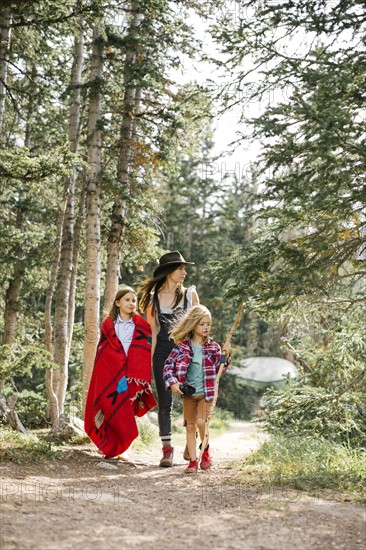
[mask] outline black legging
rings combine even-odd
[[[186,310],[188,305],[187,296],[187,291],[185,291],[183,305],[177,307],[172,313],[162,313],[158,299],[155,303],[159,324],[159,328],[153,360],[153,368],[154,376],[158,397],[158,411],[159,437],[171,437],[172,427],[172,410],[173,404],[172,393],[170,389],[166,390],[163,375],[163,370],[165,361],[174,347],[174,343],[169,337],[169,331],[174,324]]]
[[[159,434],[160,437],[165,436],[171,436],[172,428],[172,421],[171,417],[173,404],[171,391],[166,389],[163,377],[163,369],[165,361],[169,354],[173,346],[169,346],[167,350],[167,346],[157,345],[157,352],[153,358],[153,368],[154,376],[158,398],[158,412]]]

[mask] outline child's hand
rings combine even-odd
[[[179,390],[180,382],[173,384],[170,387],[171,391],[174,393],[178,395],[183,395],[183,391],[182,393],[180,389]]]
[[[229,342],[225,342],[222,348],[222,352],[226,355],[228,356],[230,353],[231,348],[231,344]]]

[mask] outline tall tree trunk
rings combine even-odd
[[[60,211],[57,227],[57,233],[54,251],[54,258],[52,264],[51,274],[46,295],[45,306],[45,347],[49,354],[49,358],[53,358],[53,337],[52,314],[52,304],[56,283],[58,269],[60,260],[63,219],[65,214],[66,202],[64,200],[64,204]],[[51,421],[53,423],[59,415],[58,401],[57,396],[54,390],[54,369],[47,369],[45,376],[45,384],[48,401],[48,409],[47,416]]]
[[[14,344],[17,334],[17,317],[19,300],[26,268],[26,264],[23,250],[20,243],[17,249],[17,260],[15,261],[13,273],[7,289],[5,297],[4,320],[4,327],[3,344],[10,345]],[[0,380],[0,402],[1,400],[0,413],[4,418],[4,422],[9,425],[14,429],[24,432],[25,430],[14,409],[17,399],[16,393],[6,400],[2,394],[3,388],[2,382]],[[27,111],[25,135],[25,147],[30,149],[31,145],[31,122],[33,114],[31,107],[31,103],[29,100]],[[25,220],[25,211],[24,202],[27,197],[21,196],[17,212],[16,227],[22,232]],[[32,69],[32,83],[35,79],[35,67],[33,64]]]
[[[2,135],[2,131],[5,111],[5,99],[6,95],[5,93],[6,89],[8,65],[7,59],[8,55],[11,37],[11,30],[10,26],[12,21],[12,17],[9,10],[5,9],[3,15],[0,19],[1,30],[0,35],[0,136]]]
[[[2,344],[8,345],[12,345],[15,341],[17,334],[16,327],[17,315],[20,292],[22,287],[25,270],[25,263],[22,258],[22,251],[18,252],[19,258],[15,264],[12,277],[9,283],[5,298],[4,321],[4,331]],[[3,396],[3,383],[0,379],[0,415],[3,419],[4,423],[9,425],[14,429],[25,433],[25,429],[14,409],[18,395],[13,395],[7,399]],[[24,215],[21,209],[17,214],[17,227],[21,229],[24,221]]]
[[[101,160],[101,131],[99,122],[102,114],[101,83],[103,72],[103,59],[102,22],[93,29],[93,40],[91,74],[91,84],[89,98],[88,129],[88,159],[89,167],[87,175],[86,198],[86,269],[84,325],[85,329],[83,367],[83,405],[86,398],[91,376],[99,333],[100,282],[101,274],[100,210],[100,182]]]
[[[55,292],[55,310],[53,359],[59,368],[53,373],[47,373],[47,379],[51,409],[51,422],[55,421],[58,415],[63,413],[68,379],[69,343],[73,325],[74,310],[70,308],[70,303],[73,307],[74,301],[70,296],[72,273],[73,273],[75,209],[76,168],[74,166],[71,173],[64,181],[64,195],[66,202],[66,209],[63,218],[61,236],[61,248],[59,258],[57,284]],[[71,85],[72,93],[69,108],[69,147],[71,152],[75,153],[78,147],[80,123],[80,90],[83,66],[83,34],[80,26],[80,34],[75,39],[73,65],[71,75]],[[57,399],[57,407],[54,398],[55,394]],[[49,383],[52,377],[52,389]]]
[[[68,340],[68,355],[69,355],[72,342],[75,310],[75,301],[77,281],[77,269],[79,261],[80,244],[81,232],[83,224],[85,212],[86,190],[85,179],[84,179],[81,186],[79,197],[79,201],[78,212],[75,223],[73,247],[73,256],[71,277],[70,286],[69,308],[69,312],[72,312],[72,315],[69,315]]]
[[[131,84],[134,74],[134,66],[136,62],[138,41],[138,30],[143,16],[138,11],[138,3],[133,3],[131,9],[133,14],[126,40],[130,48],[127,52],[124,67],[124,85],[125,89],[123,101],[123,116],[120,135],[120,150],[117,175],[123,194],[127,193],[130,187],[131,160],[133,155],[136,136],[136,121],[134,117],[138,112],[141,100],[141,88],[136,87]],[[114,202],[111,220],[111,224],[107,244],[107,262],[103,308],[104,315],[109,311],[118,288],[118,280],[120,276],[121,254],[121,244],[125,228],[125,223],[127,216],[127,205],[116,195]]]
[[[57,232],[54,250],[54,255],[50,277],[45,302],[45,347],[49,354],[49,358],[53,358],[53,336],[52,313],[52,305],[56,284],[60,260],[63,224],[66,208],[67,201],[65,199],[60,210],[57,225]],[[48,400],[48,411],[47,416],[51,421],[53,423],[59,415],[58,399],[54,387],[55,387],[54,376],[55,373],[53,369],[47,369],[45,376],[45,380],[46,392]]]
[[[77,151],[79,140],[82,115],[82,110],[80,88],[82,81],[82,73],[84,62],[84,39],[82,26],[84,21],[80,21],[80,34],[79,39],[75,44],[75,50],[74,63],[72,75],[72,81],[74,85],[74,92],[73,101],[70,108],[70,132],[70,148],[73,152]],[[80,244],[80,238],[85,208],[85,181],[83,181],[80,191],[79,200],[78,213],[75,222],[72,255],[72,266],[70,276],[70,281],[69,304],[68,309],[69,313],[68,320],[68,338],[67,357],[69,357],[73,334],[75,307],[76,283]],[[73,177],[76,183],[76,174],[74,169]]]
[[[22,287],[25,270],[25,261],[23,255],[22,245],[20,243],[17,247],[17,258],[15,262],[13,272],[5,296],[4,321],[4,331],[2,344],[11,345],[16,341],[17,331],[16,327],[18,307],[20,292]],[[16,224],[17,229],[21,232],[24,226],[24,212],[22,206],[20,205],[17,211]]]
[[[4,327],[3,344],[10,345],[14,343],[17,335],[16,326],[17,315],[20,292],[22,287],[25,270],[24,262],[20,259],[16,263],[14,267],[13,273],[6,292],[4,316]]]

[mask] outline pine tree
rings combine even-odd
[[[242,123],[252,127],[252,136],[262,141],[263,153],[259,163],[258,182],[262,190],[262,203],[256,214],[257,228],[239,255],[234,255],[216,268],[216,276],[227,283],[228,295],[243,301],[248,311],[255,311],[284,323],[288,333],[283,342],[293,353],[302,376],[299,381],[271,396],[274,407],[273,426],[281,429],[290,422],[292,429],[339,439],[348,438],[355,444],[364,444],[364,421],[360,412],[365,403],[361,390],[365,375],[362,319],[365,312],[366,296],[363,281],[365,274],[363,254],[365,227],[365,121],[362,113],[365,107],[364,87],[366,82],[364,27],[366,12],[357,1],[329,3],[316,0],[310,3],[240,2],[242,17],[237,26],[216,28],[215,36],[230,59],[227,64],[237,85],[227,93],[228,104],[235,102],[242,105]],[[264,107],[259,115],[249,119],[243,98],[262,100]],[[332,429],[326,425],[326,417],[335,420]],[[265,102],[270,89],[270,101]],[[351,414],[354,424],[348,421]]]

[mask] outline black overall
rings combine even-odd
[[[183,305],[179,305],[170,313],[162,313],[158,298],[154,303],[160,329],[157,335],[157,339],[153,359],[153,368],[154,376],[158,398],[158,413],[159,433],[160,437],[165,436],[171,436],[172,424],[171,414],[172,412],[172,392],[165,389],[165,385],[163,377],[163,369],[165,361],[174,347],[174,341],[169,338],[169,332],[172,328],[174,324],[183,314],[188,308],[187,289],[184,294],[184,300]]]

